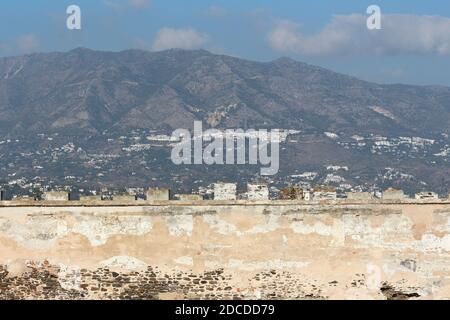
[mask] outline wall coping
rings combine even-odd
[[[357,200],[341,199],[339,200],[327,200],[315,201],[293,200],[192,200],[188,201],[174,200],[134,200],[129,201],[113,200],[93,200],[85,201],[81,200],[67,201],[52,201],[48,200],[34,201],[13,201],[0,201],[0,208],[11,207],[122,207],[163,206],[181,207],[188,206],[203,206],[207,207],[214,206],[285,206],[300,205],[304,206],[343,205],[450,205],[450,199],[442,199],[420,200],[415,199],[393,200]]]

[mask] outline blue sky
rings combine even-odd
[[[245,0],[212,1],[190,0],[19,0],[9,1],[3,0],[0,5],[0,56],[18,55],[32,52],[65,51],[81,46],[94,49],[115,51],[133,48],[160,50],[170,47],[199,48],[252,60],[267,61],[283,56],[318,65],[368,80],[384,83],[437,84],[450,86],[450,2],[441,0],[393,0],[383,1],[347,0],[343,1],[319,0],[314,1],[298,0],[259,1]],[[377,4],[382,10],[382,30],[368,31],[365,25],[366,9],[371,4]],[[80,6],[82,14],[82,29],[69,31],[66,27],[66,7],[72,4]]]

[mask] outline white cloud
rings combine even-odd
[[[25,53],[29,53],[36,50],[40,45],[39,39],[34,35],[32,34],[26,34],[28,35],[23,35],[21,36],[16,40],[17,46],[20,51],[21,52]]]
[[[287,20],[277,21],[275,26],[268,36],[269,43],[274,50],[282,52],[288,52],[309,55],[332,55],[371,54],[385,55],[400,54],[429,54],[450,55],[450,19],[438,16],[426,16],[402,14],[382,14],[382,30],[368,30],[366,26],[367,16],[354,14],[334,16],[330,22],[318,33],[311,35],[303,35],[298,24]]]
[[[199,32],[192,28],[172,28],[164,27],[158,31],[155,39],[153,43],[153,50],[157,51],[162,50],[173,48],[188,49],[194,49],[202,47],[208,40],[208,35]]]

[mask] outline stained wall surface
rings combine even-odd
[[[205,201],[194,205],[187,204],[72,206],[0,205],[0,299],[36,298],[41,299],[322,299],[434,299],[450,298],[450,203],[411,204],[407,203],[379,204],[305,204],[282,202],[217,203]]]

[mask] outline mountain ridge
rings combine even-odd
[[[156,129],[190,128],[192,120],[201,120],[208,124],[208,119],[228,106],[236,105],[231,114],[212,123],[219,127],[242,127],[244,122],[255,127],[282,127],[311,131],[329,131],[420,134],[436,134],[435,125],[448,132],[450,119],[450,91],[448,87],[376,84],[284,57],[266,62],[258,62],[222,55],[217,55],[204,50],[189,50],[173,49],[156,52],[133,49],[117,52],[97,51],[85,48],[77,48],[68,52],[42,53],[0,59],[0,117],[0,132],[4,134],[27,130],[32,133],[48,130],[54,132],[75,131],[80,128],[92,133],[113,129],[128,130],[140,127]]]

